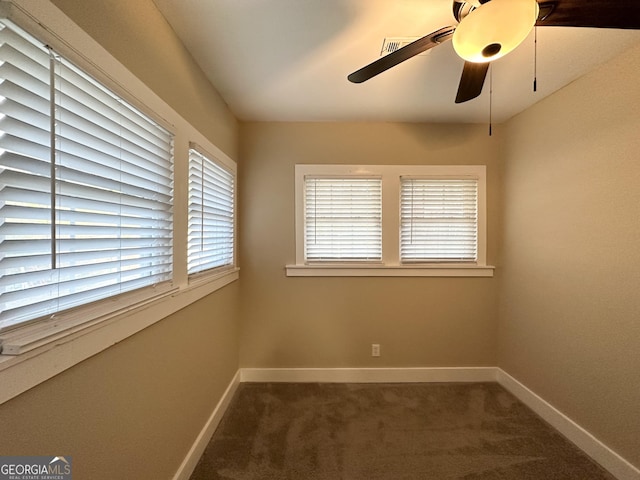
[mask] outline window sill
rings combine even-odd
[[[199,281],[140,303],[124,310],[105,315],[98,318],[71,319],[67,322],[58,322],[54,325],[44,325],[39,329],[27,326],[23,329],[19,328],[3,334],[2,346],[15,354],[0,354],[0,404],[1,404],[90,357],[131,336],[198,300],[231,283],[239,278],[239,268],[235,268],[207,276]]]
[[[418,265],[386,266],[366,264],[359,265],[351,263],[350,264],[298,265],[286,265],[286,275],[290,277],[493,277],[495,266],[464,265],[445,264],[437,265]]]

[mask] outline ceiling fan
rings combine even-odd
[[[455,50],[465,61],[455,103],[463,103],[480,95],[491,62],[511,52],[526,38],[534,26],[586,27],[628,29],[640,29],[640,0],[453,0],[453,14],[459,25],[443,27],[377,60],[350,74],[347,79],[354,83],[361,83],[415,56],[452,39]]]

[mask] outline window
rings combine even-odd
[[[42,46],[22,31],[6,22],[0,24],[1,49],[0,54],[0,197],[0,329],[111,296],[160,284],[168,285],[172,277],[173,139],[171,134],[151,119],[53,51]]]
[[[400,252],[402,262],[473,262],[477,261],[478,205],[478,178],[419,178],[401,177],[401,234]]]
[[[328,178],[308,176],[304,179],[305,187],[305,257],[307,261],[347,260],[358,261],[367,260],[380,261],[382,257],[382,184],[380,178],[361,178],[357,177],[341,178]]]
[[[484,166],[379,165],[296,165],[295,174],[296,204],[296,264],[287,266],[287,276],[493,276],[493,267],[486,266],[486,170]]]
[[[188,234],[188,273],[192,274],[214,268],[234,265],[235,199],[234,195],[235,181],[235,174],[219,161],[215,161],[192,146],[189,151],[189,189]]]
[[[190,124],[50,2],[0,2],[0,56],[0,385],[1,404],[239,279],[239,269],[234,266],[191,283],[187,270],[187,215],[174,216],[172,210],[179,206],[186,214],[188,202],[188,161],[189,139],[203,147],[235,173],[235,162]],[[15,306],[48,289],[55,296],[71,286],[75,293],[32,305]],[[113,283],[82,292],[80,286],[96,286],[98,269],[103,271],[99,278]],[[67,300],[89,302],[68,308]],[[91,256],[108,257],[112,260],[100,263]],[[48,312],[40,315],[36,309],[46,306]],[[52,55],[43,45],[50,45],[57,53]],[[85,251],[78,250],[78,245],[92,245]],[[133,99],[135,107],[121,99]],[[141,112],[154,112],[152,119]],[[32,313],[22,316],[32,306]]]

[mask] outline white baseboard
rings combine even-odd
[[[619,480],[640,480],[640,470],[634,466],[571,419],[517,380],[501,369],[496,368],[496,379],[500,385],[510,392],[588,455]]]
[[[240,383],[245,382],[343,383],[397,383],[462,382],[497,382],[540,416],[619,480],[640,480],[640,470],[630,463],[575,422],[513,377],[498,367],[442,367],[438,368],[283,368],[242,368],[237,372],[173,478],[173,480],[188,480],[226,410]]]
[[[312,382],[323,383],[408,383],[431,382],[496,382],[496,369],[492,367],[443,367],[441,368],[295,368],[275,369],[245,368],[241,370],[241,382],[289,382],[308,383]]]
[[[193,445],[174,476],[172,480],[188,480],[192,474],[207,445],[212,437],[231,401],[241,381],[241,370],[238,370],[225,391],[203,428],[197,437]]]

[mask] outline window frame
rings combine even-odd
[[[486,264],[487,230],[486,199],[486,166],[482,165],[356,165],[334,164],[296,164],[294,175],[295,199],[295,263],[286,265],[286,275],[291,277],[304,276],[326,276],[330,277],[349,276],[353,277],[394,276],[425,277],[431,276],[448,277],[493,277],[494,267]],[[338,177],[361,176],[380,176],[382,180],[383,239],[382,262],[377,264],[339,261],[341,262],[306,262],[305,255],[304,181],[306,176],[333,176]],[[454,177],[478,178],[478,223],[477,260],[473,262],[402,262],[400,256],[400,177]]]

